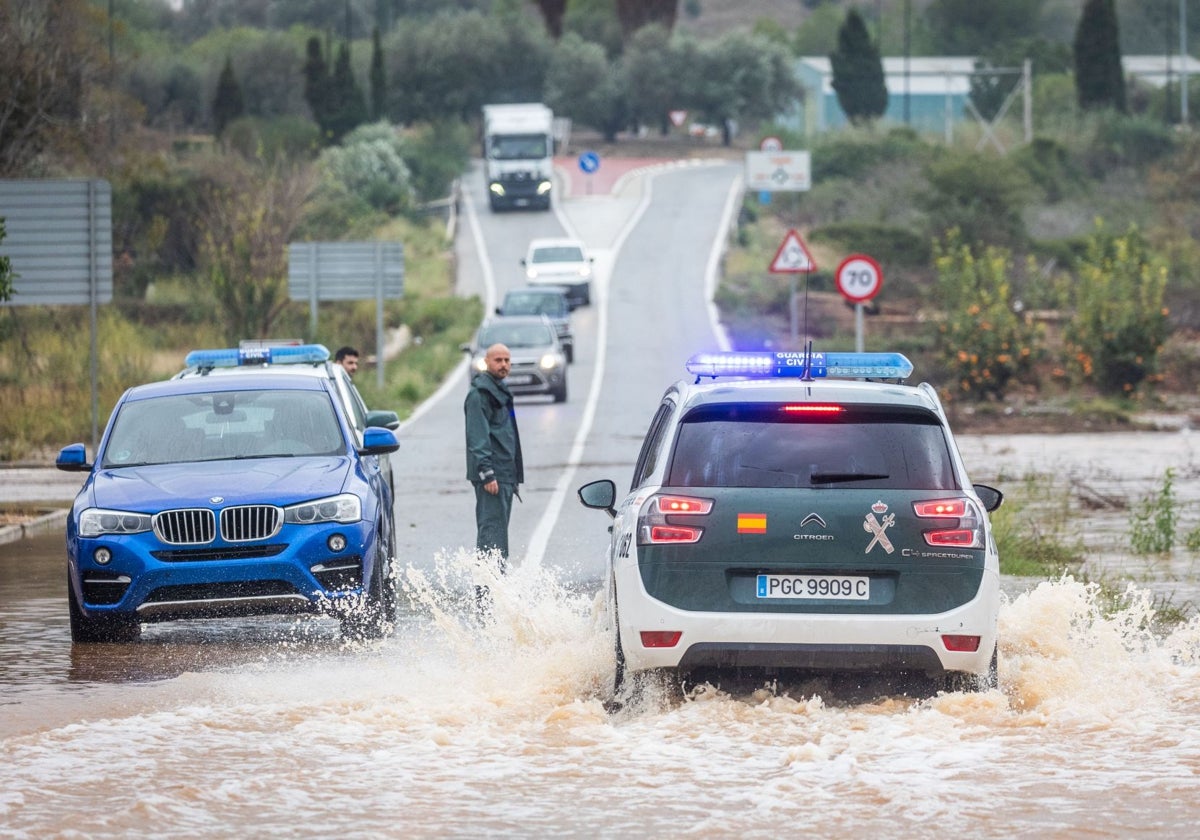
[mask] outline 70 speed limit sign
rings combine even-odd
[[[836,284],[838,289],[847,300],[854,303],[861,303],[871,299],[879,292],[883,279],[882,270],[878,262],[870,256],[855,254],[843,259],[836,271]]]

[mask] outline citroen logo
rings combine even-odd
[[[224,497],[220,496],[214,496],[210,498],[210,503],[216,505],[214,504],[219,504],[224,501]]]
[[[826,523],[821,516],[814,512],[806,516],[801,523],[801,529],[811,524],[815,524],[822,528],[826,528],[827,527]]]

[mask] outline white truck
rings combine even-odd
[[[553,140],[553,114],[550,108],[541,103],[484,105],[482,111],[482,140],[489,201],[492,210],[515,207],[549,209],[551,200]]]

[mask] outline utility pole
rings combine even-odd
[[[904,7],[904,34],[903,38],[904,56],[904,85],[903,116],[905,125],[910,125],[910,63],[911,41],[911,0],[905,0]]]
[[[1188,79],[1187,16],[1186,12],[1187,0],[1179,0],[1179,19],[1181,71],[1180,100],[1180,124],[1185,127],[1189,124],[1188,101]]]

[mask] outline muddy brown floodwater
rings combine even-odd
[[[1056,475],[1087,553],[1088,576],[1131,580],[1136,587],[1123,611],[1108,613],[1096,588],[1074,580],[1005,582],[1009,597],[1001,612],[1000,688],[995,691],[917,699],[898,694],[864,694],[818,680],[785,685],[702,687],[685,699],[650,693],[636,706],[609,712],[603,702],[612,670],[611,641],[598,627],[594,587],[564,587],[551,564],[520,566],[496,588],[494,620],[484,625],[468,620],[437,580],[469,561],[453,554],[402,575],[407,606],[390,638],[364,646],[342,643],[334,621],[271,619],[153,626],[133,645],[70,645],[59,534],[0,547],[0,836],[24,838],[63,837],[397,836],[778,837],[801,826],[811,837],[1193,837],[1200,820],[1200,622],[1194,619],[1164,635],[1146,630],[1155,601],[1169,588],[1179,601],[1198,599],[1193,555],[1181,546],[1162,558],[1135,557],[1128,551],[1128,509],[1093,507],[1090,494],[1133,501],[1158,488],[1166,468],[1175,470],[1181,532],[1198,521],[1197,436],[1177,433],[965,437],[959,442],[974,479],[1006,487],[1033,473]]]

